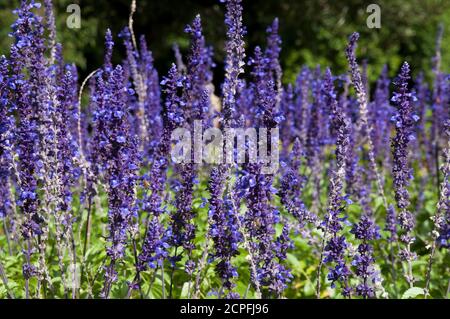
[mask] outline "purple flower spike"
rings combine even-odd
[[[279,59],[280,54],[281,50],[281,45],[282,41],[278,33],[279,29],[279,23],[278,18],[275,18],[271,26],[267,30],[268,35],[267,44],[267,48],[265,54],[268,60],[269,64],[270,71],[272,78],[273,82],[276,83],[277,94],[276,99],[276,106],[279,107],[281,100],[282,93],[283,89],[282,84],[282,70]]]
[[[355,274],[361,278],[361,282],[355,287],[355,291],[356,295],[366,298],[375,298],[375,289],[373,284],[380,280],[377,272],[374,268],[375,262],[373,255],[373,248],[370,242],[380,238],[379,229],[375,224],[371,217],[364,214],[363,215],[358,223],[354,225],[351,231],[355,236],[356,239],[361,240],[357,250],[357,254],[354,256],[352,264],[355,268]]]
[[[238,276],[237,270],[232,263],[232,258],[239,254],[238,248],[242,238],[238,225],[240,225],[238,212],[237,212],[232,203],[231,199],[225,198],[223,202],[223,208],[217,210],[215,209],[216,205],[209,210],[209,217],[211,221],[209,233],[214,243],[214,251],[211,256],[219,261],[216,266],[216,270],[222,281],[224,288],[230,291],[236,286],[233,280]]]
[[[336,148],[335,152],[336,160],[336,166],[331,177],[328,201],[329,201],[326,217],[322,224],[323,229],[326,242],[323,253],[325,258],[322,261],[333,266],[329,268],[328,280],[331,281],[331,287],[335,287],[335,282],[340,282],[343,296],[349,297],[351,293],[351,289],[349,283],[350,270],[346,264],[346,252],[348,245],[345,236],[340,234],[344,227],[344,222],[346,217],[341,216],[344,212],[346,202],[343,194],[343,187],[346,176],[346,172],[345,168],[347,160],[350,133],[349,122],[345,115],[345,111],[341,110],[336,98],[331,70],[327,69],[324,80],[323,90],[325,97],[325,104],[331,108],[331,126],[336,135]],[[321,266],[319,266],[319,276],[318,280],[320,281],[320,270]],[[318,285],[318,294],[320,291]]]
[[[415,240],[411,233],[415,225],[415,216],[407,209],[410,205],[410,196],[407,188],[409,184],[412,175],[408,160],[408,147],[415,137],[414,134],[414,126],[418,119],[413,110],[413,103],[414,95],[408,90],[408,82],[410,78],[410,68],[408,63],[404,62],[397,80],[396,81],[396,90],[391,100],[397,106],[397,112],[392,118],[395,127],[396,135],[392,140],[393,168],[393,182],[396,202],[399,209],[398,220],[401,230],[400,241],[405,245],[400,252],[400,257],[409,264],[408,271],[405,276],[409,284],[413,286],[414,280],[411,268],[411,262],[416,258],[415,254],[411,251],[411,245]]]
[[[225,50],[226,51],[225,70],[225,78],[222,89],[223,101],[223,121],[225,127],[230,127],[235,119],[234,120],[234,115],[236,107],[236,94],[238,86],[238,81],[239,75],[243,72],[245,53],[245,44],[243,38],[246,32],[242,22],[242,0],[221,0],[226,6],[225,23],[227,27],[227,38]]]
[[[107,127],[102,141],[106,159],[106,168],[105,175],[108,185],[108,213],[109,229],[107,253],[111,263],[106,267],[104,288],[102,294],[104,298],[108,298],[112,283],[116,281],[117,275],[115,268],[118,261],[123,258],[127,244],[128,233],[133,233],[132,221],[136,214],[136,201],[135,186],[137,178],[137,170],[139,166],[137,152],[137,138],[131,134],[129,121],[126,115],[128,111],[126,103],[127,95],[123,70],[122,66],[116,66],[106,84],[107,90],[111,93],[108,97],[108,107],[103,115],[106,119]]]
[[[211,69],[214,65],[212,58],[212,53],[210,48],[206,47],[205,40],[202,31],[201,20],[199,15],[197,15],[192,24],[187,26],[184,31],[191,36],[191,51],[188,57],[187,70],[187,81],[188,85],[185,91],[187,107],[188,107],[185,111],[186,122],[192,125],[194,120],[204,120],[209,110],[209,105],[204,103],[202,97],[204,93],[210,86],[212,79],[212,73]]]
[[[0,220],[12,215],[13,199],[11,195],[11,189],[10,180],[12,172],[12,148],[14,123],[14,119],[10,111],[12,111],[9,98],[10,94],[10,79],[8,78],[9,68],[9,63],[5,56],[1,56],[0,59],[0,200],[3,204],[0,208]]]

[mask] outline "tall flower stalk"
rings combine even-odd
[[[14,12],[18,15],[17,21],[12,25],[15,42],[12,46],[10,54],[11,72],[11,84],[15,94],[12,99],[18,115],[19,121],[14,133],[16,151],[18,155],[17,175],[18,191],[17,205],[23,217],[21,232],[26,244],[24,252],[25,260],[23,267],[23,274],[26,281],[25,288],[25,297],[30,298],[29,281],[32,277],[40,275],[32,261],[32,256],[34,252],[34,239],[43,234],[43,227],[44,219],[39,210],[40,202],[37,191],[38,187],[37,173],[42,162],[39,158],[39,143],[38,102],[32,97],[33,89],[32,80],[26,76],[28,69],[34,76],[34,89],[38,89],[37,84],[39,76],[34,68],[33,72],[29,69],[31,65],[36,64],[44,65],[41,57],[35,55],[43,52],[43,44],[41,38],[43,31],[41,20],[31,11],[41,6],[33,2],[23,1],[20,8]]]
[[[321,138],[323,134],[323,128],[321,124],[323,117],[322,111],[324,108],[323,85],[321,77],[321,70],[319,65],[315,70],[314,74],[314,78],[311,82],[311,88],[313,100],[309,112],[309,120],[307,125],[306,138],[306,143],[305,145],[308,164],[311,170],[312,191],[312,211],[317,214],[318,211],[321,206],[320,195],[320,186],[321,176],[323,172],[321,168],[321,153],[324,142]]]
[[[388,211],[388,203],[386,198],[380,173],[376,161],[374,144],[372,140],[372,131],[373,129],[369,119],[368,100],[366,88],[362,80],[361,73],[355,56],[356,45],[359,38],[359,34],[355,32],[350,37],[346,52],[347,59],[350,67],[350,74],[356,93],[359,106],[360,124],[359,129],[364,132],[367,140],[370,168],[374,173],[375,175],[378,192],[382,199],[385,210]]]
[[[227,40],[225,46],[226,55],[225,66],[225,77],[222,89],[222,103],[223,123],[224,127],[231,127],[234,119],[236,106],[236,95],[238,87],[239,76],[244,72],[245,44],[243,38],[246,32],[242,22],[242,0],[221,0],[226,6],[225,23],[227,27]]]
[[[225,78],[222,86],[221,109],[221,117],[220,119],[222,127],[229,128],[234,126],[236,119],[237,95],[239,87],[239,77],[244,71],[245,45],[244,40],[244,36],[246,32],[242,20],[242,0],[220,0],[226,5],[225,24],[227,28],[227,39],[225,45],[226,56],[225,61]],[[211,217],[218,216],[225,216],[230,207],[225,207],[222,198],[226,195],[226,191],[233,188],[229,185],[230,181],[229,177],[231,169],[230,165],[226,164],[220,164],[211,170],[211,177],[208,184],[208,191],[217,198],[211,198],[210,203],[210,212]],[[216,240],[215,250],[220,249],[220,246],[216,246],[221,242]],[[231,285],[225,282],[229,289]],[[239,217],[236,217],[237,221],[239,221]]]
[[[300,140],[301,146],[306,146],[307,138],[308,126],[309,108],[310,110],[309,97],[309,89],[311,77],[310,71],[308,68],[304,67],[301,71],[296,80],[296,86],[295,90],[296,96],[296,112],[295,123],[296,133]]]
[[[10,105],[9,100],[11,85],[9,77],[9,63],[5,56],[1,56],[0,59],[0,201],[3,203],[0,209],[0,220],[2,220],[8,247],[9,254],[12,255],[12,249],[10,241],[10,229],[15,227],[14,223],[18,216],[15,216],[15,200],[12,188],[11,180],[16,172],[14,156],[15,157],[14,151],[12,147],[15,122],[11,112],[13,107]]]
[[[326,70],[324,82],[324,92],[326,100],[326,105],[330,105],[332,117],[331,121],[333,130],[336,135],[336,147],[335,151],[336,161],[336,166],[333,172],[330,180],[329,201],[327,212],[321,228],[324,230],[323,239],[317,277],[316,296],[320,299],[321,287],[321,269],[323,263],[330,264],[328,278],[331,282],[331,286],[334,287],[336,282],[340,282],[343,296],[347,297],[351,297],[351,289],[349,282],[350,270],[346,263],[346,252],[348,245],[345,235],[341,234],[344,227],[343,222],[346,217],[342,215],[345,209],[345,198],[342,193],[346,175],[346,158],[349,146],[349,136],[350,132],[348,119],[346,117],[344,112],[340,109],[336,99],[332,75],[329,69]]]
[[[437,248],[442,247],[448,250],[450,247],[450,176],[450,120],[448,120],[444,123],[445,133],[449,140],[445,153],[445,161],[442,165],[441,169],[443,174],[443,179],[440,190],[440,198],[437,205],[437,209],[435,214],[432,218],[434,226],[431,235],[432,241],[430,249],[430,253],[426,275],[425,290],[426,297],[430,295],[430,288],[431,274],[434,256]]]
[[[442,59],[441,54],[442,36],[443,38],[444,28],[441,23],[438,28],[436,40],[435,56],[433,58],[433,67],[434,79],[432,97],[432,111],[430,131],[430,140],[431,140],[429,153],[431,154],[431,158],[434,163],[435,183],[437,189],[439,189],[440,181],[440,166],[439,161],[441,146],[441,136],[445,135],[445,131],[443,127],[444,120],[450,116],[445,111],[445,106],[448,106],[448,81],[441,69]]]
[[[411,244],[415,241],[412,235],[412,231],[415,225],[415,217],[408,209],[410,205],[410,196],[407,188],[412,175],[408,160],[409,144],[414,139],[413,128],[415,123],[419,118],[414,114],[412,101],[414,96],[408,89],[408,82],[410,78],[410,68],[408,63],[404,61],[396,83],[396,90],[392,98],[392,102],[397,106],[397,112],[392,119],[395,124],[396,134],[392,141],[393,169],[393,182],[397,206],[399,210],[398,220],[402,233],[400,236],[400,241],[404,246],[400,253],[400,258],[407,263],[407,269],[405,276],[408,283],[412,287],[414,283],[414,279],[412,271],[412,261],[416,258],[415,254],[411,251]]]
[[[267,46],[265,54],[267,57],[269,65],[269,71],[276,86],[276,92],[277,90],[276,99],[276,110],[280,107],[283,91],[282,78],[282,70],[279,59],[280,54],[281,50],[281,45],[282,41],[278,33],[279,31],[279,23],[278,18],[275,18],[272,23],[267,29],[268,36],[267,41]]]
[[[180,114],[181,102],[179,92],[183,86],[183,78],[179,73],[177,67],[173,64],[167,76],[162,81],[163,91],[166,95],[162,110],[162,135],[154,155],[150,173],[144,179],[144,184],[148,185],[150,192],[143,200],[143,211],[148,212],[147,222],[142,250],[139,256],[139,266],[138,271],[142,271],[149,267],[153,269],[160,267],[162,275],[164,273],[164,260],[168,257],[169,241],[172,237],[172,229],[164,229],[161,219],[164,211],[163,208],[165,185],[167,178],[167,170],[169,166],[169,157],[172,131],[182,124],[183,119]],[[163,284],[163,297],[165,297],[165,288]]]
[[[136,215],[136,203],[135,184],[137,177],[137,170],[139,166],[137,154],[137,138],[130,133],[130,124],[127,117],[128,111],[126,101],[129,90],[126,86],[122,66],[117,66],[112,72],[107,84],[110,94],[107,102],[109,106],[104,115],[107,119],[108,126],[105,131],[102,142],[105,146],[108,160],[106,164],[105,176],[107,180],[109,233],[108,238],[107,255],[110,263],[105,267],[105,281],[101,297],[108,298],[112,285],[117,279],[117,264],[123,258],[127,244],[128,233],[134,233],[133,220]]]

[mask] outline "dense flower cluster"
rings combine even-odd
[[[371,298],[375,297],[375,290],[373,285],[378,281],[377,271],[374,268],[375,260],[373,256],[373,248],[370,244],[370,242],[380,238],[379,227],[375,225],[369,216],[363,215],[358,223],[354,225],[351,231],[355,236],[355,238],[361,240],[361,244],[357,248],[357,253],[354,258],[352,264],[355,268],[355,274],[360,277],[362,282],[357,285],[355,289],[356,294],[365,298]]]
[[[225,288],[230,291],[236,286],[233,281],[233,278],[238,277],[237,269],[232,263],[232,258],[240,253],[238,247],[242,240],[242,234],[240,233],[239,226],[240,222],[237,220],[240,218],[230,198],[225,198],[223,204],[223,208],[219,209],[217,214],[213,209],[209,212],[211,223],[209,232],[214,244],[214,250],[213,257],[218,260],[216,268]]]
[[[2,283],[0,295],[31,297],[80,298],[139,297],[228,298],[306,296],[358,298],[400,297],[405,290],[425,282],[424,293],[430,296],[448,288],[437,276],[446,266],[440,252],[448,253],[450,233],[449,211],[449,79],[441,69],[439,33],[433,66],[434,82],[430,87],[422,73],[413,78],[408,63],[403,64],[392,95],[388,67],[384,66],[372,91],[369,87],[372,71],[364,61],[360,70],[356,57],[357,33],[351,34],[346,52],[350,74],[332,75],[330,68],[302,66],[293,83],[284,84],[280,60],[281,42],[277,17],[267,29],[267,43],[250,48],[252,57],[247,58],[241,0],[224,0],[226,37],[223,83],[216,83],[213,49],[207,44],[199,14],[184,30],[191,44],[186,52],[174,44],[175,62],[161,80],[144,36],[136,38],[133,28],[134,0],[129,24],[119,35],[126,57],[117,65],[113,31],[106,30],[104,64],[81,82],[75,65],[65,63],[62,44],[57,43],[52,0],[44,0],[43,11],[35,0],[22,0],[11,33],[13,40],[9,54],[0,58],[0,224],[1,254],[22,257],[22,275],[11,289],[6,285],[13,257],[5,268],[1,258]],[[171,147],[178,142],[172,133],[184,128],[184,139],[212,143],[204,132],[213,126],[215,131],[232,128],[244,131],[245,138],[233,140],[232,160],[244,153],[244,162],[204,163],[194,162],[198,145],[191,145],[184,162],[176,162]],[[267,158],[274,158],[280,169],[267,173]],[[396,281],[397,271],[404,271],[407,283]],[[427,240],[423,234],[430,232],[430,214],[433,227]],[[427,260],[426,267],[412,260]],[[417,187],[409,187],[413,176]],[[250,140],[254,131],[258,142]],[[258,161],[249,161],[254,153]]]
[[[287,211],[295,217],[300,225],[304,226],[306,222],[315,222],[317,218],[315,214],[309,211],[302,199],[302,191],[307,180],[306,176],[300,175],[299,171],[301,167],[303,154],[302,155],[300,141],[297,137],[293,145],[289,163],[281,180],[280,191],[280,195],[281,203],[285,206]]]

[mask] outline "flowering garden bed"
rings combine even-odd
[[[57,43],[51,0],[45,0],[43,6],[33,0],[23,0],[12,28],[13,45],[0,62],[0,298],[446,298],[449,293],[450,148],[449,91],[448,76],[440,68],[439,34],[433,66],[434,82],[428,85],[422,76],[412,77],[410,64],[404,61],[395,79],[389,79],[386,67],[370,91],[365,67],[361,71],[357,58],[358,33],[350,35],[346,53],[349,73],[335,75],[327,66],[303,67],[295,83],[283,84],[279,56],[281,48],[277,19],[267,28],[267,42],[256,48],[245,47],[241,0],[225,0],[226,54],[223,84],[213,88],[214,55],[203,35],[200,15],[184,30],[190,37],[190,49],[184,57],[178,51],[171,69],[159,76],[144,37],[134,35],[132,24],[135,1],[128,26],[117,36],[106,30],[104,64],[86,79],[78,79],[77,67],[63,59],[61,43]],[[232,151],[212,162],[194,160],[199,150],[190,149],[181,164],[173,160],[173,133],[180,129],[195,140],[194,122],[201,121],[200,140],[205,143],[207,127],[217,133],[232,128],[255,133],[259,143],[230,143]],[[251,159],[251,151],[260,159],[267,139],[271,141],[264,151],[276,169],[265,170],[267,163]],[[126,54],[121,64],[113,65],[111,57],[117,46],[124,46]],[[235,152],[243,151],[242,161],[235,160]],[[219,143],[219,154],[226,149]]]

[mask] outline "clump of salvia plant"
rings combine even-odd
[[[8,54],[0,57],[0,297],[45,298],[246,298],[323,297],[368,298],[397,298],[421,291],[427,297],[443,297],[448,288],[446,255],[449,247],[449,80],[441,66],[442,27],[438,33],[433,68],[434,82],[429,85],[423,72],[414,78],[406,61],[402,66],[391,93],[390,69],[384,66],[372,90],[368,62],[363,60],[361,70],[356,58],[357,33],[351,34],[346,51],[350,74],[333,75],[329,67],[302,67],[293,83],[285,83],[280,58],[282,21],[275,18],[266,31],[267,43],[246,49],[242,0],[224,0],[226,33],[223,83],[217,83],[214,52],[203,32],[201,15],[196,15],[184,31],[191,44],[186,52],[174,43],[174,62],[160,79],[146,37],[136,37],[132,25],[138,1],[132,1],[129,23],[119,35],[125,54],[122,61],[116,61],[114,33],[106,29],[104,63],[84,80],[78,78],[77,67],[63,60],[63,44],[57,42],[56,21],[51,0],[45,0],[43,6],[33,0],[22,0],[11,33],[13,43]],[[197,163],[198,145],[193,144],[183,162],[174,162],[172,133],[182,127],[191,139],[200,137],[213,125],[216,130],[243,129],[248,138],[232,140],[233,154],[221,154],[230,161],[219,163]],[[280,150],[279,170],[267,172],[267,163],[259,158],[278,154]],[[267,138],[268,146],[249,140],[254,131],[257,138]],[[234,161],[242,155],[234,146],[244,148],[244,162]],[[396,276],[404,271],[406,282]],[[431,206],[436,210],[428,217]]]

